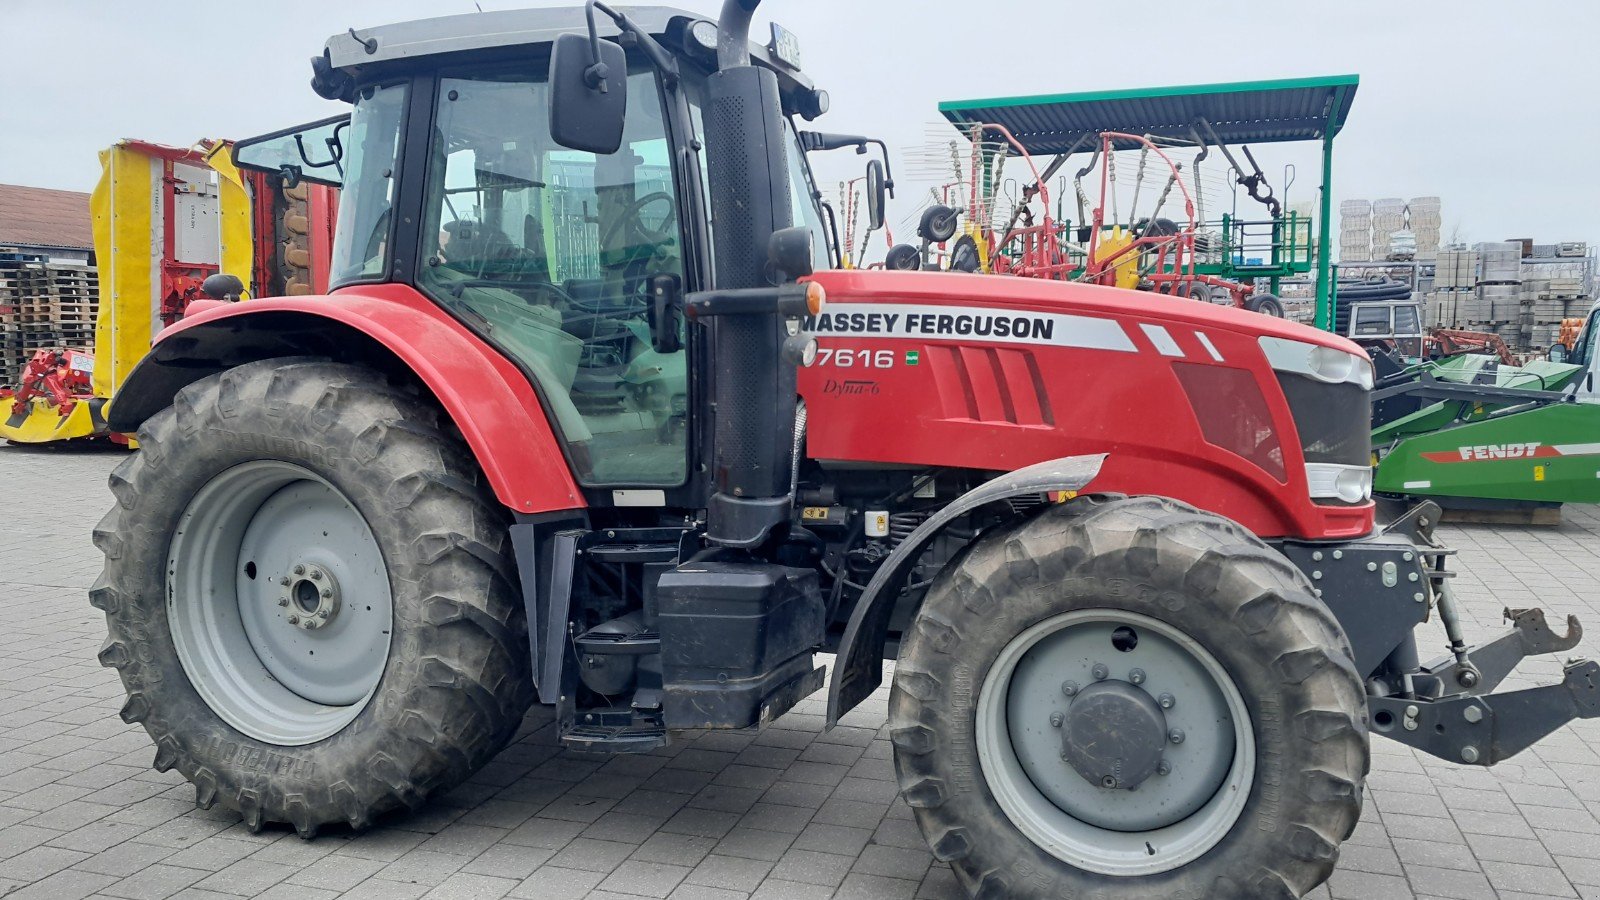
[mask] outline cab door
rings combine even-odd
[[[549,136],[547,66],[526,65],[497,69],[476,68],[442,72],[437,82],[434,142],[424,212],[419,288],[479,326],[491,342],[529,372],[564,444],[575,478],[587,488],[673,488],[684,485],[690,476],[690,381],[684,348],[653,340],[652,285],[664,275],[683,286],[689,279],[680,213],[682,206],[664,97],[653,71],[644,67],[629,73],[627,118],[621,148],[602,156],[560,147]]]

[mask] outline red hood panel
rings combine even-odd
[[[1112,288],[1001,276],[857,270],[817,273],[828,294],[827,305],[806,326],[819,337],[820,354],[799,376],[809,413],[807,453],[820,460],[1009,471],[1049,459],[1092,452],[1110,454],[1092,490],[1169,495],[1234,519],[1261,535],[1327,538],[1365,534],[1372,526],[1371,504],[1350,509],[1312,504],[1292,415],[1257,339],[1270,335],[1362,354],[1353,342],[1305,326],[1242,310]],[[1218,366],[1247,371],[1263,395],[1282,446],[1285,480],[1207,440],[1178,376],[1180,367]]]

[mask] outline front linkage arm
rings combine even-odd
[[[1600,664],[1592,660],[1574,660],[1565,665],[1563,682],[1488,696],[1462,694],[1431,700],[1410,700],[1394,697],[1369,699],[1373,731],[1452,762],[1489,766],[1508,759],[1574,719],[1600,717]]]
[[[1438,542],[1433,533],[1441,512],[1437,504],[1426,502],[1384,509],[1387,523],[1370,537],[1333,547],[1319,543],[1284,541],[1278,548],[1307,574],[1320,597],[1346,630],[1356,668],[1367,677],[1371,731],[1451,761],[1486,766],[1508,759],[1574,719],[1600,717],[1600,663],[1579,659],[1567,663],[1561,683],[1499,694],[1491,693],[1526,656],[1566,652],[1577,646],[1584,632],[1575,617],[1568,617],[1565,635],[1552,631],[1541,609],[1506,609],[1503,614],[1513,627],[1491,641],[1473,647],[1466,643],[1445,560],[1456,552]],[[1427,664],[1418,661],[1414,628],[1436,608],[1451,652]]]

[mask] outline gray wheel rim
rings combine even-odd
[[[306,745],[337,733],[359,715],[375,691],[387,663],[393,624],[392,594],[381,552],[366,520],[342,492],[307,469],[287,462],[264,460],[240,465],[220,473],[197,492],[182,515],[168,554],[167,614],[179,661],[193,686],[210,708],[231,726],[250,737],[281,746]]]
[[[1118,876],[1148,875],[1177,868],[1205,854],[1231,830],[1248,800],[1256,763],[1253,729],[1242,696],[1222,665],[1193,639],[1162,621],[1122,610],[1088,609],[1061,614],[1027,629],[1004,648],[984,680],[975,714],[980,766],[993,795],[1005,814],[1028,838],[1060,860],[1086,871]],[[1154,697],[1165,694],[1177,699],[1165,713],[1168,726],[1181,730],[1180,742],[1163,748],[1170,774],[1149,777],[1137,790],[1116,790],[1089,783],[1062,760],[1060,738],[1051,716],[1071,706],[1062,684],[1088,685],[1097,682],[1095,665],[1105,666],[1107,679],[1139,680],[1138,687]],[[1138,637],[1137,646],[1124,653],[1110,639],[1119,627],[1131,628]]]

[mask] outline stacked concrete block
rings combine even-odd
[[[1478,278],[1479,283],[1500,284],[1518,284],[1521,280],[1521,262],[1523,254],[1521,244],[1514,242],[1484,242],[1474,245],[1479,257]]]

